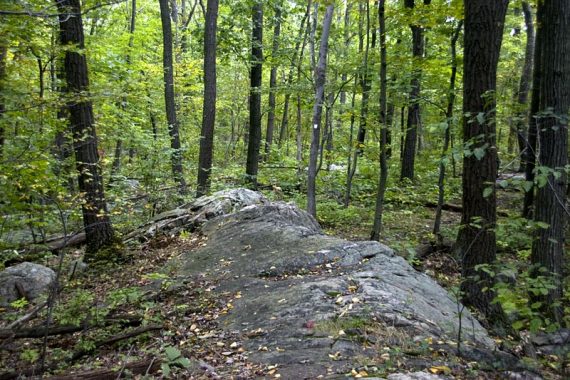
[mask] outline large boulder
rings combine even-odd
[[[398,328],[400,340],[411,342],[429,339],[450,343],[456,340],[461,329],[461,338],[470,344],[489,350],[494,350],[494,344],[485,330],[457,300],[428,276],[417,271],[385,245],[372,241],[352,242],[325,235],[313,217],[289,203],[263,203],[248,206],[232,214],[219,216],[206,222],[200,231],[208,238],[205,246],[184,256],[172,265],[179,269],[181,277],[200,276],[221,280],[218,290],[239,293],[230,312],[221,319],[222,326],[229,331],[240,332],[245,340],[244,345],[251,353],[250,358],[260,362],[280,366],[280,373],[286,378],[307,378],[334,373],[341,373],[354,364],[353,356],[367,353],[362,343],[367,337],[348,338],[359,333],[359,326],[338,336],[338,331],[326,331],[333,326],[348,326],[375,320],[387,330]],[[388,332],[385,339],[393,339]]]
[[[55,272],[51,269],[42,265],[28,262],[25,262],[6,269],[0,273],[0,306],[6,306],[25,295],[30,301],[36,298],[48,291],[53,284],[56,278]],[[23,290],[23,295],[18,287]]]

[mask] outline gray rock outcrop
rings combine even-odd
[[[0,306],[6,306],[25,295],[30,301],[47,292],[54,282],[56,278],[55,272],[51,269],[42,265],[28,262],[25,262],[6,269],[0,273]],[[25,294],[23,296],[18,289],[18,285]]]
[[[487,350],[492,350],[494,346],[485,329],[445,290],[428,276],[417,271],[385,245],[372,241],[352,242],[325,235],[313,217],[291,204],[257,202],[229,215],[220,214],[203,225],[201,231],[208,238],[205,246],[184,256],[175,263],[181,277],[198,276],[219,279],[219,291],[240,292],[230,313],[222,317],[221,324],[224,329],[241,333],[245,340],[244,345],[253,360],[279,366],[283,378],[304,378],[343,373],[353,365],[355,356],[371,354],[370,345],[390,345],[392,338],[406,344],[431,338],[451,343],[457,339],[461,317],[462,339]],[[385,342],[370,342],[357,325],[374,321],[386,330]],[[397,329],[399,334],[391,334],[392,329]],[[339,326],[347,330],[338,332]]]

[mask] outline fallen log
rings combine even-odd
[[[68,363],[72,363],[102,346],[113,344],[122,340],[132,338],[147,332],[160,330],[164,327],[161,325],[149,325],[140,327],[123,334],[116,335],[104,340],[100,341],[94,343],[94,350],[79,350],[72,354],[70,358],[66,360]],[[0,380],[10,380],[19,378],[23,376],[27,377],[32,376],[37,376],[41,374],[38,368],[33,367],[24,370],[4,372],[0,374]],[[56,368],[62,363],[58,362],[54,362],[44,367],[42,373]]]
[[[146,375],[154,373],[159,369],[162,360],[156,358],[147,359],[125,364],[120,370],[106,369],[100,369],[76,373],[76,374],[52,376],[46,379],[50,380],[114,380],[121,377],[122,373],[126,371],[132,375]]]
[[[115,316],[110,318],[106,318],[101,326],[99,326],[85,322],[78,325],[66,325],[52,326],[47,328],[43,325],[20,329],[16,330],[12,329],[0,329],[0,339],[13,338],[13,339],[34,338],[40,338],[45,336],[49,336],[69,334],[96,327],[103,327],[118,323],[125,327],[128,326],[139,326],[142,322],[142,317],[125,315],[126,316]]]
[[[453,204],[449,203],[444,203],[442,206],[442,210],[461,213],[463,210],[462,206],[460,205]],[[435,202],[428,201],[423,203],[424,206],[430,208],[437,208],[437,203]],[[497,211],[497,215],[503,217],[507,217],[509,216],[507,212],[501,211]]]

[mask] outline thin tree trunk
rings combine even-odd
[[[175,100],[173,64],[173,54],[172,47],[173,45],[171,21],[168,0],[159,0],[163,37],[163,59],[164,85],[165,107],[171,146],[171,166],[174,179],[178,184],[180,193],[185,194],[187,190],[187,186],[183,175],[182,154],[179,127],[176,113]]]
[[[445,131],[443,148],[439,166],[438,189],[438,201],[436,209],[436,213],[434,223],[433,233],[441,242],[440,230],[442,211],[445,193],[445,187],[444,183],[445,179],[446,164],[445,160],[447,159],[451,136],[451,130],[453,126],[453,111],[455,99],[455,86],[457,70],[456,46],[459,35],[463,25],[462,19],[458,24],[451,38],[451,70],[446,117],[447,126]]]
[[[131,14],[129,28],[129,39],[127,53],[125,59],[127,70],[127,72],[131,64],[131,51],[134,45],[134,37],[136,17],[136,0],[131,0]],[[111,169],[110,179],[109,182],[113,181],[114,178],[120,170],[121,163],[122,149],[122,139],[123,138],[119,137],[116,142],[114,157]],[[120,106],[123,112],[125,112],[127,108],[127,99],[124,95],[121,101]]]
[[[366,135],[368,111],[370,84],[368,68],[368,60],[370,44],[370,15],[368,2],[367,1],[365,9],[362,3],[359,3],[360,9],[359,36],[359,51],[364,53],[360,76],[360,86],[362,90],[361,111],[359,121],[359,128],[351,166],[349,167],[346,185],[345,203],[345,207],[348,207],[351,197],[352,184],[354,176],[356,172],[358,161],[358,157],[362,155]],[[363,20],[366,16],[366,31],[363,30]],[[366,41],[364,44],[364,38]]]
[[[303,53],[306,45],[308,32],[309,27],[305,28],[305,23],[309,18],[312,1],[308,0],[307,8],[299,29],[288,75],[287,84],[288,91],[285,96],[282,120],[279,138],[279,147],[281,147],[286,138],[288,131],[287,132],[289,121],[289,106],[291,94],[289,90],[293,82],[295,71],[299,72],[301,68]],[[299,81],[299,74],[297,78]]]
[[[0,47],[0,160],[3,156],[4,145],[5,137],[5,133],[3,125],[3,120],[5,109],[5,100],[3,95],[5,87],[6,75],[7,48],[1,41],[0,41],[1,46]]]
[[[323,26],[319,51],[319,57],[315,72],[315,102],[313,110],[312,127],[312,135],[309,162],[307,188],[307,211],[314,217],[316,217],[316,187],[317,165],[318,154],[319,150],[322,109],[324,104],[327,60],[328,46],[328,42],[333,15],[334,5],[332,4],[327,6],[323,21]]]
[[[410,85],[411,87],[409,97],[408,114],[406,130],[402,156],[402,161],[400,178],[413,180],[418,136],[418,127],[421,122],[420,107],[419,103],[420,95],[420,87],[422,71],[420,61],[423,57],[424,51],[424,46],[423,27],[420,25],[410,25],[412,33],[412,41],[413,71]],[[405,6],[410,9],[414,9],[414,0],[405,0]],[[429,5],[432,0],[424,0],[424,4]]]
[[[469,147],[469,152],[465,154],[463,166],[463,208],[461,226],[457,239],[456,248],[462,260],[462,282],[463,302],[467,305],[476,307],[495,326],[506,327],[503,313],[499,304],[492,302],[494,298],[493,286],[495,279],[486,272],[476,269],[481,265],[492,265],[496,257],[496,191],[494,186],[497,176],[497,157],[495,115],[496,109],[496,73],[508,0],[465,0],[463,100],[463,133],[465,145]]]
[[[261,95],[263,55],[262,48],[263,41],[262,37],[263,33],[263,7],[261,1],[255,0],[252,10],[252,49],[250,79],[249,112],[250,116],[249,127],[249,137],[247,154],[246,173],[246,180],[253,189],[257,189],[257,181],[261,135]]]
[[[86,57],[81,53],[84,49],[84,33],[79,0],[55,0],[59,14],[60,36],[61,45],[65,47],[73,45],[74,49],[66,49],[64,64],[67,84],[66,89],[72,97],[68,103],[71,130],[73,131],[75,157],[78,174],[79,190],[85,194],[85,201],[82,205],[83,218],[86,236],[87,250],[86,260],[92,260],[96,258],[95,253],[102,247],[112,245],[114,238],[114,232],[108,215],[103,188],[103,180],[100,172],[96,133],[93,114],[92,103],[85,95],[89,89],[88,71]],[[74,13],[74,17],[69,17],[70,13]]]
[[[538,140],[540,144],[538,166],[548,169],[546,184],[538,187],[536,197],[535,220],[549,226],[537,229],[533,242],[531,256],[534,276],[546,276],[553,283],[553,288],[548,289],[547,294],[533,295],[533,301],[541,302],[541,309],[556,322],[563,324],[563,308],[561,304],[563,292],[565,237],[568,212],[566,205],[567,179],[566,168],[568,161],[568,112],[570,108],[570,33],[570,3],[566,0],[552,0],[539,3],[542,10],[537,21],[542,40],[541,48],[540,115],[538,122]],[[541,273],[541,267],[547,271]]]
[[[531,218],[534,210],[535,184],[535,172],[537,152],[537,119],[540,107],[540,94],[542,62],[541,61],[541,54],[543,42],[543,37],[540,31],[541,25],[537,24],[537,27],[533,62],[534,64],[532,82],[532,91],[530,109],[528,119],[528,130],[525,149],[523,155],[523,163],[525,170],[525,179],[527,186],[525,190],[522,213],[522,217]],[[537,20],[543,17],[540,13],[543,7],[538,7],[536,16]]]
[[[216,109],[216,42],[218,7],[218,0],[208,0],[207,5],[206,21],[204,39],[204,91],[203,110],[202,129],[201,133],[196,196],[198,197],[208,194],[210,188],[211,180],[210,176],[211,172],[214,146],[213,146]]]
[[[273,140],[275,117],[276,100],[277,72],[278,66],[276,62],[279,49],[279,42],[281,27],[281,6],[276,4],[275,15],[276,23],[274,27],[272,49],[272,62],[270,74],[269,95],[268,101],[269,105],[265,144],[265,159],[268,160],[269,158],[271,147]]]
[[[527,39],[525,49],[525,57],[523,69],[521,76],[517,93],[517,111],[515,117],[515,130],[518,144],[519,152],[521,156],[521,164],[518,171],[525,171],[523,157],[525,153],[527,132],[525,127],[528,125],[528,111],[527,107],[528,101],[528,95],[532,78],[535,42],[535,37],[534,26],[532,16],[532,10],[528,1],[522,1],[522,7],[526,29],[526,35]]]
[[[380,37],[380,119],[379,121],[381,130],[380,137],[380,172],[376,200],[374,220],[371,236],[371,240],[379,241],[382,228],[382,223],[384,204],[384,200],[388,174],[387,155],[387,132],[388,128],[387,117],[387,65],[385,13],[385,0],[379,0],[378,5],[378,14]]]

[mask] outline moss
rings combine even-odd
[[[90,252],[86,253],[85,257],[85,261],[89,263],[99,264],[112,263],[122,263],[126,261],[127,257],[126,250],[123,241],[119,237],[115,236],[109,243],[105,245],[95,252],[91,253]]]

